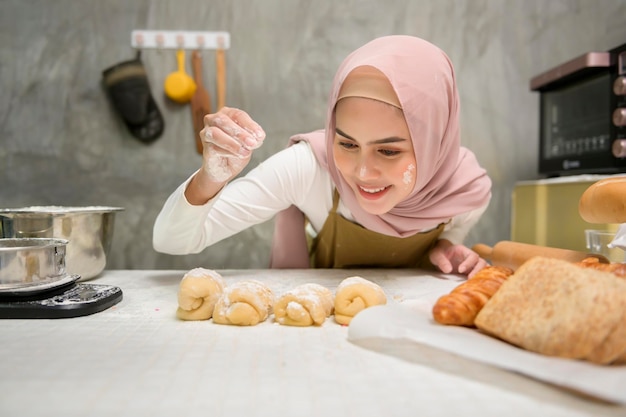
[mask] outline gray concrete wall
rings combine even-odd
[[[199,266],[214,268],[263,268],[267,263],[272,224],[260,225],[216,245],[199,255],[175,257],[155,253],[151,246],[152,224],[162,204],[173,189],[199,167],[201,157],[196,153],[189,106],[173,104],[163,96],[163,80],[175,67],[175,51],[145,50],[142,56],[149,73],[153,93],[166,119],[166,133],[150,146],[133,139],[113,110],[100,84],[102,69],[135,56],[129,39],[132,29],[195,30],[225,30],[231,33],[231,48],[227,53],[227,105],[246,109],[269,133],[265,144],[255,155],[252,166],[283,147],[289,135],[322,127],[327,93],[336,67],[348,52],[379,35],[406,34],[421,36],[443,48],[455,63],[462,104],[462,143],[473,150],[494,181],[492,204],[466,243],[491,243],[510,238],[510,194],[516,181],[537,178],[538,96],[529,91],[529,79],[557,64],[591,50],[607,50],[626,41],[626,3],[622,0],[432,0],[343,1],[319,0],[0,0],[0,207],[16,207],[30,205],[110,205],[126,207],[117,217],[109,269],[189,268]],[[204,52],[205,82],[215,100],[214,53]]]

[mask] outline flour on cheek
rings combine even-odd
[[[407,168],[403,175],[403,182],[407,187],[412,183],[413,179],[413,174],[415,170],[415,166],[414,164],[410,164]]]

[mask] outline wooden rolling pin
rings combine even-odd
[[[579,262],[588,257],[597,257],[603,263],[609,263],[608,259],[601,255],[597,254],[593,254],[577,251],[529,244],[509,241],[501,241],[492,247],[484,244],[476,244],[471,248],[483,258],[498,266],[505,266],[515,270],[529,259],[535,256],[541,256],[559,259],[571,262]]]

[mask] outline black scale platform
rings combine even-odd
[[[123,296],[122,290],[118,287],[109,285],[82,283],[75,282],[81,277],[74,274],[49,285],[35,285],[30,288],[0,288],[0,319],[44,319],[67,318],[90,315],[107,309],[121,301]]]

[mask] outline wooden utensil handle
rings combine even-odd
[[[473,251],[477,253],[480,257],[487,260],[491,260],[491,259],[493,252],[493,248],[485,244],[477,244],[472,247]]]
[[[198,87],[200,87],[203,85],[202,80],[202,61],[201,59],[200,52],[196,51],[193,51],[192,56],[192,67],[193,71],[194,79]]]
[[[221,49],[216,49],[216,64],[217,94],[217,110],[218,110],[225,106],[226,88],[226,69],[225,54],[225,50]]]
[[[491,248],[484,244],[476,244],[471,248],[482,257],[490,261],[493,265],[504,266],[508,267],[514,270],[531,258],[535,256],[540,256],[559,259],[571,262],[579,262],[588,257],[593,256],[598,257],[602,263],[608,263],[607,259],[601,255],[591,254],[573,250],[549,247],[509,241],[500,241]]]

